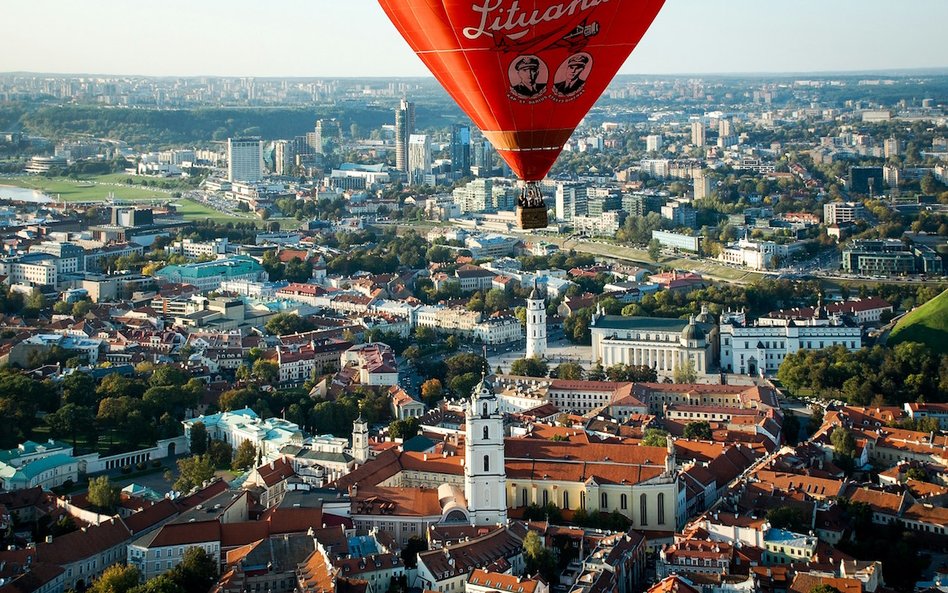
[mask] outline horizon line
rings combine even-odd
[[[766,77],[783,78],[799,76],[815,76],[820,77],[874,75],[879,76],[885,75],[903,77],[915,75],[948,76],[948,65],[873,69],[829,70],[743,71],[643,73],[632,73],[620,72],[614,77],[669,78],[682,78],[705,77],[717,78],[728,77]],[[84,77],[133,77],[158,79],[165,78],[185,79],[190,78],[232,78],[320,80],[435,80],[434,75],[375,75],[353,76],[313,75],[265,75],[243,74],[144,74],[93,72],[63,72],[19,70],[0,71],[0,76],[25,75],[37,76]]]

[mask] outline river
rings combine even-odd
[[[55,201],[40,191],[27,188],[0,185],[0,199],[14,200],[23,202],[44,203],[49,203]]]

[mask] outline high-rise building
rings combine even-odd
[[[726,118],[722,118],[719,122],[718,128],[720,137],[728,137],[732,135],[732,124],[731,120]]]
[[[660,213],[665,201],[664,197],[657,195],[636,193],[638,194],[626,194],[622,196],[622,209],[630,214],[640,216],[644,216],[652,212]]]
[[[660,152],[663,147],[663,139],[662,135],[648,135],[646,138],[646,148],[647,152]]]
[[[848,182],[848,189],[855,194],[862,194],[873,195],[884,190],[884,173],[882,167],[851,167]]]
[[[543,299],[534,283],[533,290],[526,301],[526,358],[544,358],[546,353],[547,341],[546,307]]]
[[[458,173],[463,177],[471,176],[471,130],[470,126],[464,125],[455,125],[452,130],[451,145],[452,171]]]
[[[413,134],[409,137],[408,152],[408,182],[412,185],[423,185],[425,182],[425,176],[431,173],[431,154],[429,138],[427,135]]]
[[[249,137],[247,138],[229,138],[227,142],[228,174],[228,181],[246,182],[262,180],[263,176],[263,149],[262,142],[259,137]]]
[[[885,158],[889,158],[894,156],[898,156],[900,152],[900,147],[899,142],[897,138],[889,138],[884,141],[884,154]]]
[[[339,125],[336,119],[321,119],[316,121],[314,128],[314,132],[308,136],[311,145],[315,153],[322,155],[332,152],[332,141],[336,139],[340,134]]]
[[[408,148],[410,136],[413,134],[415,125],[415,105],[406,99],[402,99],[398,108],[395,113],[396,157],[396,169],[401,172],[408,174]]]
[[[587,196],[588,188],[585,184],[573,183],[560,183],[556,185],[555,194],[555,208],[557,221],[572,221],[575,216],[585,216],[587,213]]]
[[[691,124],[692,145],[699,147],[704,147],[706,143],[706,130],[705,126],[702,122],[696,121]]]
[[[694,185],[694,200],[700,200],[707,199],[711,194],[713,186],[711,178],[706,176],[703,173],[695,176],[693,181]]]
[[[491,144],[486,140],[482,140],[472,145],[473,159],[473,164],[477,169],[476,175],[480,177],[492,177],[496,169],[496,152]]]
[[[286,140],[278,140],[274,142],[274,173],[280,176],[293,175],[295,168],[295,159],[294,142]]]

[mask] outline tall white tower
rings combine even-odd
[[[486,379],[482,379],[475,389],[466,413],[465,464],[464,468],[465,486],[465,496],[472,525],[491,525],[506,522],[507,515],[503,417],[499,410],[498,401]]]
[[[535,280],[533,290],[526,301],[526,358],[534,357],[541,358],[545,357],[547,346],[547,329],[545,300],[539,293]]]
[[[352,445],[352,456],[359,465],[363,464],[369,459],[369,435],[367,422],[362,418],[361,415],[353,422]]]

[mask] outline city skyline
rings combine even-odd
[[[7,46],[19,48],[0,57],[1,72],[163,76],[347,77],[428,77],[428,72],[395,31],[375,1],[367,0],[345,3],[289,1],[279,15],[264,13],[245,0],[226,3],[214,0],[196,6],[176,0],[163,5],[163,10],[136,13],[115,0],[105,0],[93,14],[77,3],[45,0],[6,7],[9,22],[42,23],[42,36],[29,26],[11,29]],[[948,4],[938,0],[920,0],[912,4],[912,10],[894,11],[880,0],[843,0],[832,3],[803,0],[777,19],[773,15],[783,4],[745,0],[670,0],[619,74],[740,74],[850,72],[948,68],[948,41],[938,29],[948,15]],[[327,26],[302,32],[286,25],[316,21]],[[359,47],[360,40],[371,40],[371,47]]]

